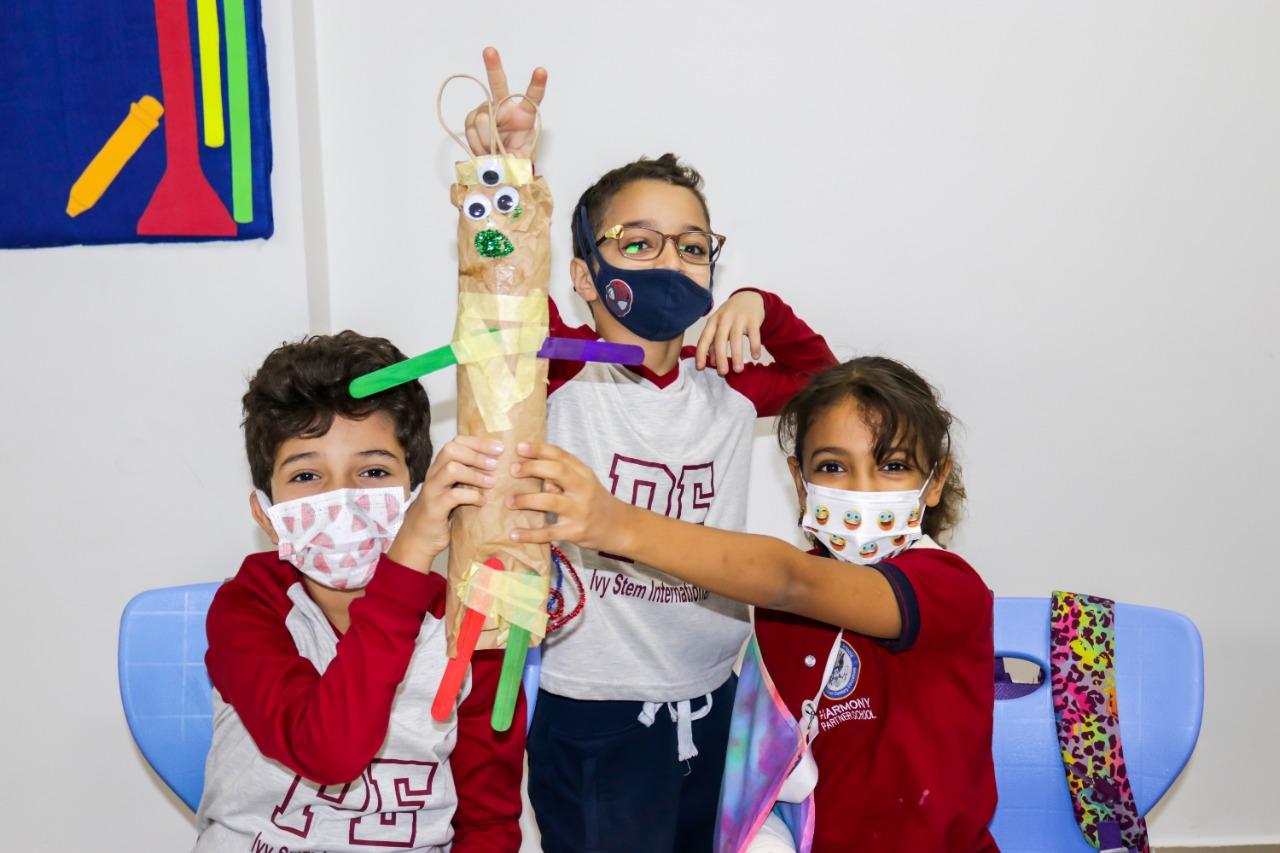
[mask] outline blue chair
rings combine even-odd
[[[203,790],[205,762],[212,736],[211,687],[203,660],[207,644],[205,629],[206,613],[219,583],[205,583],[146,591],[134,597],[126,606],[121,621],[118,651],[118,666],[121,697],[130,730],[145,759],[168,786],[193,812],[197,807]]]
[[[999,801],[990,830],[1005,853],[1061,853],[1097,851],[1087,843],[1076,825],[1057,738],[1050,686],[1048,682],[1050,630],[1048,598],[997,598],[995,604],[995,650],[997,657],[1020,658],[1038,664],[1046,681],[1034,689],[999,690],[998,694],[1024,695],[996,701],[993,746]],[[1173,611],[1118,603],[1115,618],[1116,677],[1124,754],[1137,806],[1144,815],[1161,799],[1188,761],[1198,737],[1203,709],[1203,651],[1200,635],[1190,619]]]
[[[202,660],[207,645],[204,620],[218,582],[146,591],[129,602],[122,616],[118,658],[121,695],[128,725],[144,757],[168,786],[194,811],[202,794],[204,766],[212,734],[211,687]],[[1201,640],[1194,624],[1180,613],[1121,603],[1116,612],[1117,675],[1125,755],[1138,806],[1145,815],[1163,796],[1190,757],[1199,733],[1203,701],[1203,660]],[[1009,853],[1057,853],[1093,851],[1076,827],[1057,742],[1048,683],[1032,688],[1016,685],[998,692],[1018,697],[996,702],[993,748],[1000,800],[991,828],[1001,848]],[[1028,660],[1049,672],[1049,601],[1044,598],[1000,598],[995,601],[995,655]],[[531,648],[523,678],[531,721],[536,697],[540,650]]]
[[[194,812],[203,792],[205,762],[212,738],[211,686],[203,660],[207,645],[205,617],[219,583],[205,583],[145,591],[127,603],[121,621],[118,651],[118,667],[121,696],[128,725],[143,756],[171,790]],[[532,721],[540,664],[540,647],[529,650],[523,680],[528,698],[528,722]]]

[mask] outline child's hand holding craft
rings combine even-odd
[[[512,475],[517,478],[541,478],[544,482],[544,492],[515,495],[506,500],[510,509],[555,513],[556,524],[536,529],[517,528],[510,531],[513,541],[538,544],[559,541],[571,541],[588,548],[613,553],[625,553],[627,524],[626,515],[636,509],[612,496],[600,483],[591,469],[575,456],[556,446],[543,444],[520,444],[516,450],[523,459],[512,466]]]
[[[441,449],[429,468],[418,497],[406,510],[403,524],[387,555],[401,565],[426,573],[433,559],[450,544],[450,516],[455,508],[462,505],[480,506],[485,502],[485,493],[495,482],[493,475],[503,446],[499,442],[472,436],[456,436]]]

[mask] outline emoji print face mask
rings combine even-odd
[[[923,497],[932,477],[932,473],[919,490],[872,492],[847,491],[820,486],[806,482],[806,506],[801,525],[805,531],[814,535],[836,559],[866,565],[870,565],[899,554],[923,536],[921,526],[924,509]]]

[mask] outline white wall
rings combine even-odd
[[[1280,6],[1262,3],[747,3],[437,4],[325,4],[316,18],[332,324],[386,334],[414,353],[448,341],[454,316],[453,211],[446,200],[450,164],[459,154],[435,122],[435,88],[455,70],[481,75],[480,47],[497,45],[519,87],[539,62],[551,71],[539,165],[557,199],[552,292],[584,319],[567,284],[567,216],[580,192],[603,171],[642,154],[681,153],[706,174],[714,225],[729,236],[720,283],[775,288],[830,338],[840,355],[882,351],[907,360],[938,384],[961,420],[971,516],[956,544],[1001,595],[1042,595],[1062,586],[1180,610],[1195,619],[1205,637],[1208,693],[1202,737],[1192,765],[1151,821],[1157,842],[1280,840],[1273,774],[1280,753],[1266,723],[1280,693],[1259,664],[1280,654],[1268,615],[1279,590],[1277,558],[1251,543],[1270,526],[1268,484],[1280,474],[1276,444],[1277,336],[1269,330],[1280,306],[1280,111]],[[765,429],[759,430],[750,525],[755,530],[790,537],[794,510],[780,457]],[[442,374],[428,384],[438,418],[452,418],[452,378]],[[475,96],[462,83],[446,104],[457,124]]]
[[[226,576],[257,541],[243,508],[248,485],[238,424],[244,378],[274,344],[316,327],[384,334],[416,353],[451,336],[455,285],[448,167],[457,155],[433,117],[436,85],[452,71],[480,73],[479,48],[496,43],[522,86],[535,62],[552,71],[540,165],[559,203],[552,292],[583,319],[567,287],[567,211],[599,172],[639,155],[675,150],[704,170],[716,229],[731,236],[718,282],[777,289],[844,354],[881,351],[906,359],[941,386],[960,419],[971,512],[957,544],[1001,595],[1042,594],[1062,586],[1178,609],[1195,619],[1205,637],[1208,690],[1204,732],[1190,768],[1151,822],[1157,843],[1280,841],[1272,773],[1280,754],[1267,723],[1280,695],[1262,663],[1280,654],[1268,608],[1280,593],[1277,558],[1252,543],[1273,528],[1268,500],[1280,463],[1269,433],[1277,420],[1277,337],[1268,327],[1280,306],[1280,164],[1279,6],[1263,3],[857,3],[850,6],[676,2],[568,4],[265,3],[272,94],[277,235],[266,243],[0,252],[0,351],[8,368],[0,454],[7,487],[0,502],[11,605],[2,629],[7,696],[0,799],[14,816],[6,848],[62,849],[46,827],[74,826],[104,850],[178,850],[191,843],[191,823],[137,757],[120,713],[115,680],[116,619],[136,590]],[[765,428],[758,431],[751,528],[788,537],[794,512],[780,459]],[[452,433],[452,377],[429,381],[440,440]],[[459,85],[449,111],[459,121],[474,96]],[[67,816],[67,790],[94,792]],[[662,94],[655,104],[637,101],[635,83]],[[1215,536],[1209,519],[1220,510],[1234,521]]]
[[[0,358],[4,366],[0,464],[4,486],[0,504],[6,608],[0,626],[4,690],[0,793],[7,824],[1,846],[11,851],[52,851],[87,846],[100,851],[186,851],[194,840],[194,820],[151,772],[132,743],[121,709],[116,676],[116,642],[120,615],[127,600],[143,589],[218,579],[234,573],[243,554],[262,547],[247,511],[249,484],[239,423],[245,380],[271,348],[306,331],[308,316],[301,206],[291,13],[286,5],[267,4],[265,19],[273,111],[275,236],[267,242],[49,249],[0,253]]]

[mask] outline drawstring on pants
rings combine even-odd
[[[711,712],[713,701],[712,694],[708,692],[705,696],[706,705],[696,711],[691,711],[691,700],[680,700],[674,703],[668,702],[645,702],[637,719],[646,727],[650,727],[655,721],[658,710],[664,703],[677,729],[677,756],[679,761],[687,761],[699,754],[694,742],[692,732],[692,722],[706,717]]]

